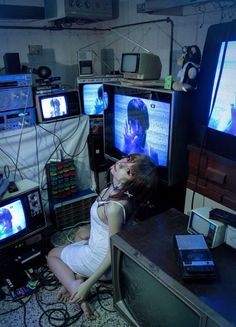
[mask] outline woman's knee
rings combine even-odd
[[[61,253],[63,248],[55,248],[51,249],[48,253],[47,258],[51,258],[54,257],[59,258],[61,257]]]
[[[74,240],[74,241],[87,240],[89,239],[90,233],[90,225],[85,225],[87,226],[83,226],[78,229],[75,235]]]

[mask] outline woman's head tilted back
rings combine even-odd
[[[149,156],[142,154],[131,154],[125,158],[129,161],[128,162],[132,163],[132,173],[133,177],[121,185],[119,191],[115,197],[124,198],[131,198],[139,203],[145,203],[151,200],[157,188],[158,183],[158,179],[157,168],[153,160]]]

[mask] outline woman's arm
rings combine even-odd
[[[104,259],[100,265],[92,275],[84,282],[80,285],[78,290],[71,296],[70,301],[72,302],[83,301],[91,287],[102,277],[106,270],[110,267],[111,263],[111,259],[110,246]],[[123,212],[122,208],[118,205],[114,203],[109,203],[106,208],[105,212],[108,220],[109,230],[109,236],[111,236],[115,234],[121,230],[121,225],[122,227],[124,217],[123,216]]]

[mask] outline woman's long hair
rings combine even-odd
[[[128,156],[130,160],[135,165],[131,168],[135,175],[134,179],[123,184],[116,194],[110,196],[111,199],[118,199],[120,200],[125,199],[133,202],[136,208],[154,205],[155,201],[155,197],[157,194],[159,182],[157,168],[153,160],[149,156],[142,154],[132,154]]]

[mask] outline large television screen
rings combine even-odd
[[[222,42],[218,59],[214,81],[213,92],[212,91],[211,104],[212,112],[210,112],[210,117],[208,127],[220,131],[233,135],[236,135],[236,80],[231,77],[236,75],[236,41],[230,41],[226,42]]]
[[[149,155],[155,162],[158,165],[166,167],[168,162],[169,133],[170,115],[170,103],[161,101],[130,96],[118,94],[115,95],[114,110],[114,141],[115,147],[125,154],[134,153],[144,153]]]
[[[127,85],[104,84],[104,89],[107,93],[108,101],[108,105],[104,112],[104,156],[109,160],[116,161],[131,153],[143,153],[149,155],[157,165],[161,179],[170,185],[179,182],[185,178],[187,170],[187,149],[189,122],[189,109],[186,104],[189,99],[188,95],[178,92]]]
[[[193,104],[192,109],[195,114],[195,118],[193,121],[193,127],[194,133],[192,142],[216,154],[232,160],[236,160],[236,150],[235,106],[236,84],[234,77],[236,70],[236,63],[235,59],[236,53],[236,21],[209,26],[208,30],[202,56],[201,69],[200,68],[198,87]]]

